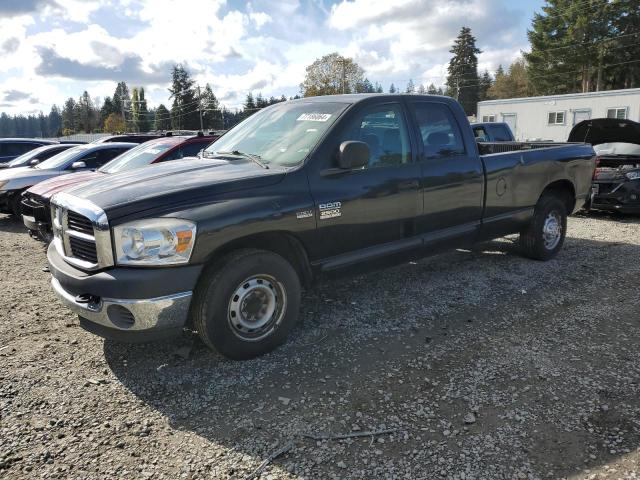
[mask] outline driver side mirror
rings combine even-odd
[[[41,162],[37,159],[32,159],[29,163],[30,166],[34,166],[40,163]]]
[[[73,170],[83,169],[86,168],[86,165],[84,161],[77,161],[72,163],[71,168]]]
[[[338,164],[341,169],[351,170],[361,168],[368,165],[370,157],[370,151],[367,143],[359,141],[345,141],[340,144],[338,155]]]

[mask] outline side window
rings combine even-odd
[[[39,161],[43,161],[65,150],[65,148],[53,148],[45,151],[37,155],[37,158]]]
[[[164,156],[160,162],[163,162],[177,160],[181,159],[183,156],[181,148],[174,148],[170,153]]]
[[[465,154],[465,150],[461,132],[453,115],[449,108],[445,105],[440,103],[422,102],[415,102],[413,105],[417,124],[419,128],[424,147],[425,156],[428,158],[439,158]]]
[[[368,168],[390,166],[396,166],[409,163],[411,158],[410,145],[407,129],[400,105],[396,104],[387,104],[368,108],[359,113],[348,125],[341,137],[341,142],[350,140],[366,142],[370,150],[370,158]]]
[[[88,153],[81,158],[73,161],[72,163],[79,161],[85,162],[86,168],[90,169],[94,169],[97,168],[97,156],[98,152],[91,152],[93,153]],[[71,168],[71,165],[68,167]]]
[[[126,149],[118,148],[113,148],[111,149],[106,149],[98,151],[96,160],[95,165],[90,167],[87,165],[90,168],[98,168],[105,164],[126,151]]]
[[[27,143],[23,143],[4,143],[3,155],[8,156],[19,156],[31,150],[37,146]]]
[[[208,145],[201,143],[191,143],[193,144],[186,145],[180,148],[180,149],[182,153],[182,157],[193,157],[197,156],[198,152],[203,149]]]

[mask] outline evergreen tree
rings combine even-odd
[[[470,27],[462,27],[458,36],[450,52],[453,56],[449,63],[446,84],[449,95],[457,99],[465,111],[467,115],[475,115],[477,108],[477,104],[479,97],[478,75],[477,66],[478,61],[477,56],[482,51],[476,47],[476,40],[471,33]]]
[[[261,93],[258,93],[257,97],[255,102],[256,108],[260,109],[265,107],[268,105],[267,101],[263,98]]]
[[[47,136],[56,137],[61,136],[62,130],[62,116],[59,108],[55,105],[53,105],[49,114],[47,118]]]
[[[125,82],[119,82],[116,87],[114,94],[112,98],[113,112],[123,117],[125,121],[127,117],[126,112],[130,107],[129,103],[130,99],[129,91],[128,87]]]
[[[391,94],[395,94],[397,91],[395,86],[392,82],[389,88],[389,93]]]
[[[486,68],[482,75],[479,79],[479,100],[481,101],[489,99],[489,90],[493,84],[493,80],[490,75]]]
[[[256,112],[256,105],[252,92],[249,92],[246,97],[245,101],[243,105],[243,109],[242,116],[245,118],[252,115],[252,114]]]
[[[436,87],[432,82],[428,87],[427,92],[427,94],[433,95],[437,95],[438,93],[438,91]]]
[[[425,86],[421,83],[418,88],[417,91],[418,94],[422,94],[423,95],[427,93]]]
[[[410,79],[407,85],[406,89],[406,93],[411,94],[415,93],[415,86],[412,79]]]
[[[171,116],[169,111],[162,103],[156,108],[155,112],[154,129],[157,130],[169,130],[171,127]]]
[[[618,37],[620,33],[616,27],[618,20],[640,15],[640,4],[623,0],[612,1],[604,0],[589,0],[585,3],[568,0],[548,0],[542,8],[543,13],[536,13],[533,18],[532,29],[527,32],[532,50],[524,55],[528,68],[528,72],[537,94],[558,94],[599,90],[615,86],[615,80],[606,78],[605,64],[620,62],[619,57],[625,52],[617,49],[620,45]]]
[[[172,127],[175,129],[191,129],[196,130],[200,128],[199,111],[198,105],[199,101],[194,87],[195,83],[186,69],[181,64],[175,64],[172,70],[172,87],[168,90],[171,94],[169,98],[173,99],[171,110]]]
[[[93,103],[87,91],[84,91],[80,97],[77,103],[77,107],[78,125],[75,127],[89,134],[93,129],[94,125],[94,110]]]
[[[68,135],[72,134],[76,132],[76,103],[74,99],[70,97],[67,100],[64,105],[61,116],[62,116],[62,125],[63,135]]]
[[[138,122],[138,128],[140,132],[146,132],[150,130],[151,120],[152,117],[148,109],[147,102],[145,96],[145,92],[143,87],[140,87],[139,92],[139,102],[138,113],[139,117]]]
[[[207,83],[202,93],[201,97],[203,113],[203,124],[205,129],[222,129],[222,116],[219,107],[219,103],[210,85]]]

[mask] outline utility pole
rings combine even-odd
[[[121,99],[121,110],[124,128],[126,132],[126,121],[125,108],[125,104],[126,100],[124,99],[125,98]]]
[[[201,92],[199,84],[197,87],[198,98],[198,102],[199,108],[198,107],[199,112],[200,124],[200,131],[204,132],[203,126],[203,122],[202,105]]]

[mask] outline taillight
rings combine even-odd
[[[599,171],[600,157],[596,156],[595,166],[592,178],[594,181],[597,177],[597,175]]]

